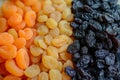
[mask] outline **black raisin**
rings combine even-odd
[[[98,30],[102,31],[102,27],[101,24],[96,21],[92,20],[90,20],[89,23],[90,26],[95,29]]]
[[[73,34],[73,35],[76,39],[80,39],[84,37],[85,36],[85,32],[81,30],[76,30]]]
[[[80,45],[79,40],[75,40],[71,45],[70,44],[67,50],[69,53],[73,54],[79,51],[80,47]]]
[[[98,59],[96,63],[97,63],[97,68],[102,69],[106,66],[103,65],[105,64],[104,60],[102,60]]]
[[[117,71],[116,67],[112,66],[110,66],[109,65],[108,70],[107,76],[110,77],[115,77],[117,75]]]
[[[88,53],[88,49],[87,46],[83,46],[81,49],[81,53],[83,54],[87,54]]]
[[[65,69],[66,73],[70,76],[72,77],[76,75],[76,71],[72,68],[69,66],[68,65]]]
[[[79,27],[79,25],[77,23],[73,22],[72,21],[70,25],[74,28],[75,28],[75,29]]]
[[[84,68],[88,67],[88,66],[91,61],[91,59],[89,55],[85,55],[81,57],[78,61],[76,66],[79,67]]]
[[[107,65],[114,65],[115,63],[115,55],[111,53],[108,53],[110,54],[105,57],[105,61]]]
[[[86,36],[86,41],[89,46],[89,47],[93,47],[95,45],[96,41],[94,32],[91,31],[90,30]]]
[[[109,53],[109,51],[102,49],[100,50],[95,51],[95,57],[97,58],[104,59]]]

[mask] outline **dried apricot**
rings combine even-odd
[[[10,59],[11,60],[7,60],[5,63],[5,67],[7,71],[13,75],[20,77],[21,76],[24,74],[22,69],[18,68],[14,60]]]
[[[24,16],[25,20],[25,21],[28,27],[33,27],[35,24],[36,17],[36,13],[34,11],[30,10],[25,13],[25,18]]]
[[[51,56],[44,55],[42,58],[42,61],[45,67],[49,69],[53,69],[58,67],[59,65],[59,63],[56,58],[55,58]]]
[[[4,33],[0,33],[0,45],[4,45],[11,44],[14,42],[14,39],[12,35],[6,32],[2,32]]]
[[[8,27],[7,24],[7,20],[4,18],[0,18],[0,32],[2,32],[6,31]]]
[[[38,76],[38,80],[49,80],[49,76],[48,73],[44,72],[41,72]]]
[[[0,57],[4,59],[11,59],[16,57],[17,53],[17,49],[14,45],[10,44],[2,46],[0,46]]]
[[[14,28],[16,26],[22,22],[22,16],[20,14],[16,13],[15,14],[9,17],[8,20],[8,25]]]
[[[50,80],[62,80],[62,76],[60,72],[61,71],[59,71],[55,69],[51,69],[49,72]]]
[[[31,45],[30,47],[30,51],[33,56],[39,56],[43,53],[43,49],[40,48],[35,46],[36,45]]]
[[[21,78],[11,75],[7,75],[6,78],[5,76],[3,80],[23,80]]]
[[[31,39],[33,35],[33,32],[31,28],[24,28],[24,30],[19,30],[19,36],[26,39],[27,40]]]
[[[18,34],[16,30],[12,28],[8,30],[8,33],[12,35],[14,38],[15,39],[19,38],[18,37]]]
[[[58,59],[59,55],[58,54],[58,49],[57,48],[52,46],[48,46],[47,49],[47,54],[50,56],[54,57]]]
[[[40,73],[40,69],[38,65],[34,64],[30,66],[24,71],[24,73],[27,77],[32,78],[36,76]]]
[[[57,47],[61,47],[62,46],[68,42],[68,36],[64,35],[60,35],[56,37],[52,40],[52,44]]]
[[[26,42],[25,38],[18,38],[14,41],[14,45],[19,49],[25,47],[26,43]]]
[[[15,59],[17,64],[19,68],[24,69],[26,69],[29,65],[30,61],[29,63],[29,56],[26,49],[24,48],[22,48],[18,50],[17,55]]]
[[[2,10],[5,17],[8,18],[14,15],[17,11],[17,7],[11,2],[7,0],[7,1],[4,2],[2,6]],[[15,20],[14,18],[13,21]]]

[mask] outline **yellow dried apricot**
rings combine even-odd
[[[59,65],[59,63],[56,58],[55,58],[51,56],[44,55],[43,57],[42,55],[42,61],[45,67],[49,69],[54,69],[58,67]]]
[[[61,47],[62,46],[68,42],[68,36],[64,35],[60,35],[56,37],[52,40],[52,44],[57,47]]]
[[[48,46],[47,49],[47,53],[48,55],[56,58],[57,60],[59,56],[58,53],[58,49],[57,48],[52,46]]]
[[[24,71],[24,73],[27,77],[32,78],[36,76],[40,73],[40,69],[38,65],[36,64],[34,64],[30,66]]]
[[[67,36],[71,36],[72,34],[72,28],[71,28],[69,23],[67,21],[63,20],[59,22],[59,27],[61,35],[62,34],[66,34]]]
[[[37,33],[42,36],[42,35],[46,35],[47,34],[49,30],[47,26],[43,24],[44,25],[40,24],[42,25],[39,25],[37,29]]]
[[[46,22],[46,25],[49,27],[47,28],[54,29],[56,28],[58,24],[57,25],[57,20],[56,22],[53,18],[49,18]]]
[[[49,80],[49,76],[47,72],[41,72],[38,76],[38,80]]]
[[[60,72],[61,71],[59,71],[56,69],[51,69],[49,72],[50,80],[62,80],[62,76]]]
[[[53,38],[49,33],[48,35],[46,35],[44,39],[46,44],[49,45],[50,45]]]
[[[33,56],[39,56],[43,53],[43,49],[39,48],[41,47],[36,47],[35,45],[31,45],[30,47],[30,51]]]

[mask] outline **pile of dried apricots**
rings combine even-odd
[[[73,64],[71,60],[71,55],[67,53],[66,49],[67,49],[68,45],[72,43],[73,39],[71,38],[72,32],[72,28],[70,27],[70,23],[73,19],[73,15],[71,11],[71,4],[72,0],[5,0],[2,5],[0,9],[0,80],[70,80],[70,77],[64,72],[65,66],[69,66],[73,67]]]

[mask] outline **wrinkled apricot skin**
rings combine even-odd
[[[31,11],[27,11],[25,14],[25,21],[27,26],[29,27],[33,27],[35,24],[36,17],[36,13],[34,11],[30,10]]]
[[[8,25],[14,28],[16,26],[22,22],[22,16],[20,14],[16,13],[13,15],[9,17],[11,18],[8,18]]]
[[[3,15],[7,18],[8,18],[14,15],[17,11],[17,7],[14,5],[13,4],[13,3],[9,1],[5,1],[2,6]]]
[[[2,32],[4,33],[0,33],[0,45],[4,45],[11,44],[14,42],[14,39],[12,35],[6,32]]]
[[[2,80],[23,80],[21,78],[11,75],[9,75],[7,76]]]
[[[23,49],[19,49],[17,53],[17,55],[15,59],[17,64],[19,68],[24,69],[26,69],[29,65],[30,61],[29,60],[29,56],[26,50],[27,49],[21,48]]]
[[[13,75],[18,76],[19,77],[23,75],[23,70],[17,67],[17,66],[14,60],[10,59],[11,60],[7,60],[5,63],[5,67],[7,71]]]
[[[26,43],[26,42],[25,38],[18,38],[14,41],[14,45],[19,49],[25,47]]]
[[[4,59],[12,59],[16,57],[17,53],[17,49],[14,45],[10,44],[9,45],[1,46],[0,47],[0,57]]]
[[[6,31],[8,27],[7,24],[7,20],[4,18],[0,18],[0,32],[2,32]]]
[[[21,38],[25,38],[27,40],[31,39],[33,35],[33,32],[31,28],[26,28],[23,30],[19,30],[19,35]]]

